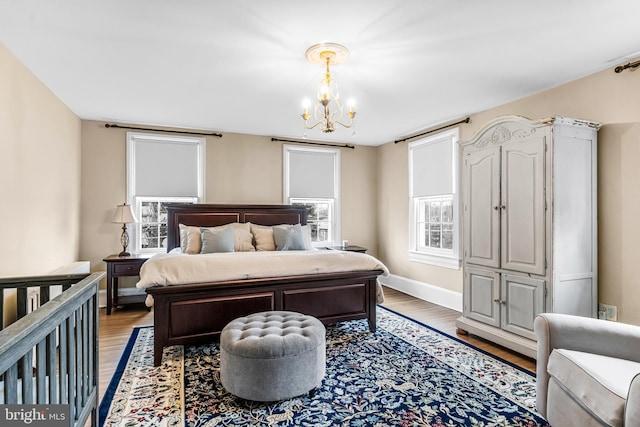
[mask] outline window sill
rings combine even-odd
[[[433,265],[452,269],[459,270],[461,266],[461,260],[456,257],[431,254],[413,251],[409,251],[409,260],[415,262]]]

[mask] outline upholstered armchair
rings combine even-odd
[[[640,426],[640,327],[596,319],[559,314],[543,313],[535,319],[534,328],[537,338],[537,409],[553,427],[580,426]]]

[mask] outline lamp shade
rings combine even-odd
[[[115,213],[111,222],[114,223],[127,224],[136,222],[136,219],[134,215],[130,205],[126,204],[121,205],[117,205]]]

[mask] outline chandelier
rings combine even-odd
[[[349,121],[347,124],[342,121],[345,115],[343,106],[340,101],[340,96],[337,83],[332,77],[330,70],[330,66],[339,64],[345,61],[349,57],[349,52],[347,48],[339,44],[331,43],[319,43],[308,48],[305,54],[306,58],[314,64],[324,65],[326,69],[324,76],[320,82],[317,93],[317,99],[314,106],[313,123],[308,123],[312,116],[309,112],[309,100],[305,101],[304,106],[304,111],[301,116],[304,121],[305,128],[310,129],[320,126],[321,131],[327,133],[335,131],[336,125],[340,125],[346,128],[350,128],[353,124],[356,113],[354,109],[354,104],[352,101],[348,102],[349,111],[345,114]],[[332,103],[336,106],[331,110]]]

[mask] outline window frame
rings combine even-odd
[[[409,180],[409,241],[408,256],[410,261],[422,263],[459,270],[461,266],[461,242],[460,197],[459,183],[460,163],[459,130],[455,129],[440,132],[408,144]],[[430,144],[441,142],[445,138],[450,139],[452,153],[451,160],[451,186],[453,193],[414,196],[413,170],[420,165],[414,164],[413,153],[416,147],[424,148]],[[420,216],[420,201],[444,196],[451,196],[453,204],[453,228],[452,249],[433,248],[419,245],[420,226],[419,222]]]
[[[131,206],[137,220],[141,221],[141,216],[139,200],[153,200],[179,203],[194,200],[194,203],[204,203],[205,183],[206,139],[202,137],[178,136],[158,134],[151,134],[136,132],[127,132],[126,137],[126,200]],[[184,145],[195,145],[197,150],[197,196],[169,196],[139,195],[135,194],[136,188],[136,142],[143,142],[172,143]],[[140,222],[128,225],[133,229],[130,245],[132,253],[159,253],[166,252],[166,248],[141,248],[141,235],[142,227]]]
[[[333,219],[332,235],[330,241],[316,242],[312,242],[313,247],[320,247],[338,245],[340,241],[341,232],[340,215],[340,166],[341,162],[339,149],[335,148],[305,147],[285,144],[283,147],[283,203],[290,205],[292,199],[313,200],[328,200],[332,201],[333,207],[333,212],[329,214]],[[290,154],[293,152],[304,152],[330,154],[333,156],[333,167],[334,179],[333,198],[311,197],[290,197]]]

